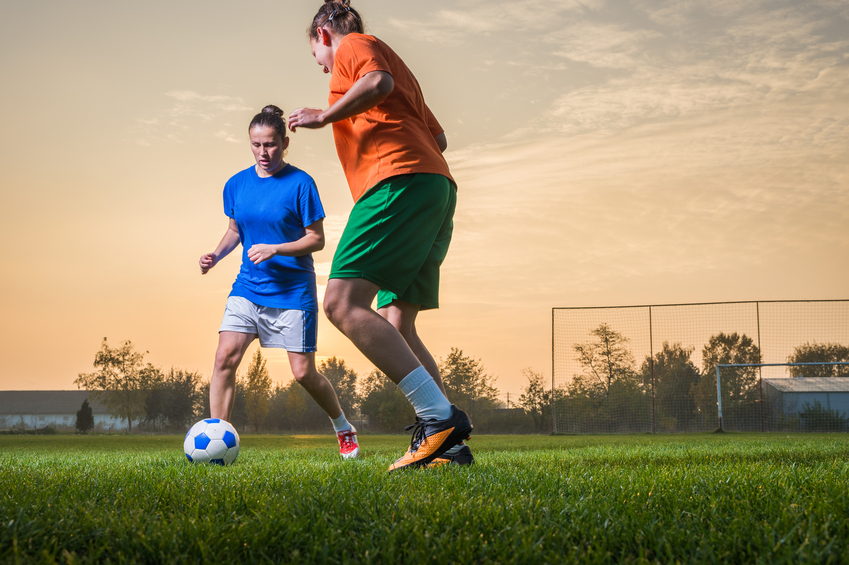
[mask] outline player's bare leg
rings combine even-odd
[[[415,322],[420,309],[420,305],[394,299],[392,303],[378,310],[379,314],[393,325],[401,334],[414,353],[447,398],[447,394],[443,384],[437,363],[418,335],[415,326]],[[445,464],[451,464],[466,465],[474,462],[474,458],[470,449],[461,441],[432,462],[429,466],[437,466]]]
[[[371,304],[379,289],[375,284],[363,279],[334,279],[329,280],[324,302],[325,311],[329,320],[353,342],[357,348],[395,383],[399,386],[416,411],[417,419],[410,449],[389,467],[390,471],[429,464],[470,434],[473,428],[466,414],[450,404],[439,386],[419,360],[398,329],[371,308]]]
[[[415,369],[422,365],[401,334],[395,327],[370,307],[379,289],[377,285],[365,279],[345,278],[329,279],[324,300],[324,307],[328,320],[353,342],[356,347],[379,369],[397,384]]]
[[[328,379],[317,370],[315,362],[315,353],[311,352],[302,353],[289,351],[288,356],[291,369],[294,377],[304,388],[316,402],[328,415],[331,419],[340,417],[342,411],[336,393]]]
[[[219,344],[216,352],[214,368],[210,383],[210,405],[211,417],[222,419],[229,423],[235,397],[236,371],[250,343],[257,338],[256,334],[249,334],[222,330],[219,334]]]
[[[291,369],[294,377],[329,416],[333,424],[339,444],[342,457],[346,459],[357,458],[359,451],[358,446],[357,431],[347,420],[341,408],[336,393],[328,379],[316,369],[315,352],[294,352],[288,351],[288,355]]]
[[[416,317],[420,310],[420,305],[394,299],[392,303],[378,310],[379,315],[391,323],[402,336],[416,357],[432,377],[445,395],[445,389],[443,385],[437,363],[418,335],[415,326]]]

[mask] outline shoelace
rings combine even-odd
[[[340,443],[342,448],[353,448],[355,445],[353,439],[356,435],[350,430],[339,433]]]
[[[417,417],[415,423],[405,427],[405,431],[413,430],[411,440],[410,451],[415,452],[426,438],[425,433],[425,422],[421,418]]]

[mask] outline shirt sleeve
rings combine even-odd
[[[223,193],[223,203],[225,215],[229,218],[235,219],[234,200],[234,183],[232,177],[225,185]]]
[[[376,43],[369,40],[367,36],[357,36],[349,35],[346,44],[337,50],[334,65],[340,65],[343,75],[353,83],[369,73],[375,71],[383,71],[392,74],[392,69]]]
[[[325,214],[315,182],[311,179],[302,186],[299,203],[300,209],[299,211],[303,227],[306,227],[325,217]]]

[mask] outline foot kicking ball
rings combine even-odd
[[[209,463],[224,465],[232,464],[237,458],[240,446],[239,434],[231,424],[223,420],[215,418],[208,418],[198,422],[190,428],[185,437],[184,444],[184,452],[190,462]]]

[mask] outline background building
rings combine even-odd
[[[76,414],[87,397],[92,410],[95,424],[94,431],[120,431],[128,429],[126,420],[119,420],[109,414],[104,406],[89,396],[91,391],[81,390],[60,390],[56,391],[0,391],[0,429],[39,429],[52,426],[58,430],[71,430],[75,429]]]
[[[774,410],[774,417],[789,423],[796,422],[801,431],[849,431],[849,377],[800,377],[796,378],[763,378],[764,401]]]

